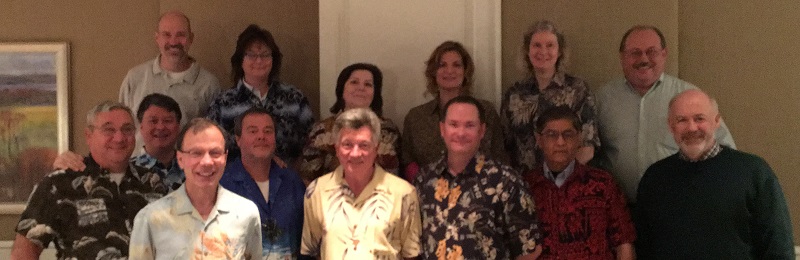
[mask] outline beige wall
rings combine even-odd
[[[763,6],[740,0],[721,5],[694,1],[533,1],[507,0],[502,2],[503,88],[525,76],[520,50],[522,33],[535,19],[551,19],[565,32],[571,54],[568,71],[586,79],[594,90],[621,73],[616,50],[622,33],[633,24],[652,24],[662,28],[667,37],[670,50],[668,71],[694,83],[717,97],[723,113],[740,149],[760,155],[771,164],[782,184],[793,218],[795,235],[800,233],[800,181],[793,170],[800,168],[797,158],[800,148],[792,134],[800,132],[800,91],[792,83],[800,81],[800,52],[794,38],[800,31],[793,21],[800,16],[800,2],[780,1]],[[87,151],[81,133],[84,112],[101,99],[116,99],[119,84],[129,68],[153,57],[157,52],[152,38],[158,15],[165,10],[180,9],[192,18],[196,38],[191,53],[228,87],[229,58],[237,35],[248,23],[256,23],[272,30],[285,56],[282,79],[299,87],[308,97],[318,114],[319,78],[318,5],[313,1],[205,1],[201,4],[191,1],[82,1],[78,4],[33,0],[29,1],[5,1],[0,9],[0,41],[69,41],[71,46],[71,91],[70,95],[72,147],[81,152]],[[18,215],[2,215],[0,219],[0,240],[11,239]],[[420,51],[429,52],[431,47],[422,47]]]
[[[565,34],[570,52],[568,71],[587,80],[591,88],[596,90],[612,78],[622,76],[617,51],[621,35],[633,24],[652,24],[662,29],[668,41],[669,55],[667,72],[691,82],[715,96],[720,104],[720,108],[740,150],[756,154],[766,159],[775,171],[783,188],[792,217],[795,235],[800,234],[800,178],[795,170],[800,169],[798,138],[795,134],[800,133],[800,92],[796,82],[800,82],[800,50],[795,36],[800,34],[800,28],[795,21],[800,14],[800,2],[788,1],[770,1],[769,5],[741,0],[729,1],[723,5],[701,1],[503,1],[503,83],[505,88],[526,76],[521,57],[522,34],[537,19],[549,19],[555,22]]]
[[[230,67],[229,60],[235,46],[236,37],[249,23],[255,23],[272,31],[284,56],[281,79],[300,88],[311,102],[314,110],[318,114],[319,57],[318,16],[318,3],[314,1],[252,1],[236,0],[190,1],[166,0],[105,1],[93,0],[64,2],[43,0],[25,1],[3,1],[0,10],[0,41],[67,41],[70,45],[70,109],[71,137],[70,146],[81,153],[88,152],[82,133],[85,122],[85,112],[101,100],[116,100],[120,84],[128,69],[156,56],[158,52],[154,40],[154,35],[159,15],[166,11],[176,9],[185,12],[192,20],[192,26],[196,36],[190,52],[201,64],[217,76],[226,89],[232,85],[229,75]],[[13,228],[18,220],[18,215],[0,215],[0,240],[14,239]]]

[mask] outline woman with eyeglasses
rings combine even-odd
[[[557,30],[553,22],[543,20],[535,23],[525,34],[523,38],[523,47],[524,59],[530,74],[528,78],[518,82],[505,92],[501,105],[501,116],[504,121],[506,144],[511,160],[512,166],[522,173],[532,171],[541,158],[537,157],[535,134],[537,130],[535,124],[539,116],[547,109],[557,106],[566,106],[572,109],[578,116],[581,121],[581,144],[577,154],[577,160],[581,163],[585,164],[593,157],[595,148],[600,146],[597,130],[595,101],[584,80],[565,73],[565,40],[563,34]]]
[[[239,153],[231,136],[234,126],[234,119],[239,115],[250,108],[255,106],[264,108],[269,111],[275,123],[276,139],[276,155],[286,162],[290,164],[299,156],[311,126],[314,121],[313,114],[308,101],[301,91],[289,84],[279,81],[279,76],[282,60],[282,54],[271,33],[254,24],[249,26],[239,35],[235,52],[231,57],[232,79],[236,86],[221,93],[210,105],[208,118],[215,121],[229,133],[228,138],[229,157],[236,157]]]
[[[376,163],[388,172],[398,176],[400,162],[399,158],[400,132],[396,125],[391,120],[382,117],[382,73],[379,68],[372,64],[362,63],[357,63],[345,67],[338,76],[336,87],[336,103],[329,109],[334,115],[314,124],[300,160],[299,172],[303,180],[308,183],[325,174],[334,171],[339,164],[334,146],[336,139],[333,135],[333,127],[336,117],[345,110],[357,108],[368,108],[381,118],[381,137],[377,154]]]

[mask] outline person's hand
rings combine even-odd
[[[66,151],[58,156],[55,160],[53,164],[53,170],[62,170],[71,169],[75,171],[82,171],[87,167],[83,162],[83,156],[80,155],[71,151]]]

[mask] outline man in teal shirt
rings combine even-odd
[[[697,89],[694,85],[664,73],[665,64],[668,53],[664,36],[655,26],[634,26],[625,33],[620,44],[619,55],[625,77],[608,83],[595,95],[598,109],[598,125],[602,145],[595,162],[612,173],[631,204],[636,202],[636,189],[641,178],[647,168],[653,163],[677,152],[678,148],[669,131],[664,125],[667,120],[667,111],[669,100],[686,89]],[[716,133],[717,141],[731,148],[736,148],[729,130],[722,121]]]

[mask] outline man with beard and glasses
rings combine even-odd
[[[220,91],[220,84],[217,78],[208,71],[200,67],[195,60],[188,53],[194,37],[188,17],[179,11],[171,11],[161,15],[155,37],[160,53],[158,57],[132,68],[127,74],[120,87],[119,96],[120,102],[132,108],[133,111],[137,111],[139,105],[145,96],[152,93],[161,93],[173,98],[178,102],[182,111],[180,126],[196,117],[204,117],[212,100]],[[137,148],[142,145],[142,137],[137,135]]]
[[[655,163],[647,169],[638,187],[638,203],[634,212],[638,239],[637,246],[638,257],[642,259],[794,259],[792,228],[787,205],[778,180],[766,162],[758,156],[738,151],[722,145],[715,138],[715,132],[722,124],[716,101],[700,90],[694,89],[684,91],[669,102],[668,127],[679,148],[679,152]]]
[[[625,77],[608,83],[595,96],[597,102],[599,134],[602,146],[593,163],[610,171],[615,177],[632,206],[636,201],[636,188],[643,173],[651,164],[678,151],[678,147],[663,124],[667,119],[667,105],[670,99],[687,89],[697,89],[694,85],[664,73],[665,64],[668,53],[664,36],[657,27],[640,25],[632,27],[624,35],[620,44],[619,55]],[[716,135],[720,143],[735,149],[735,144],[725,124],[721,121],[721,126]]]

